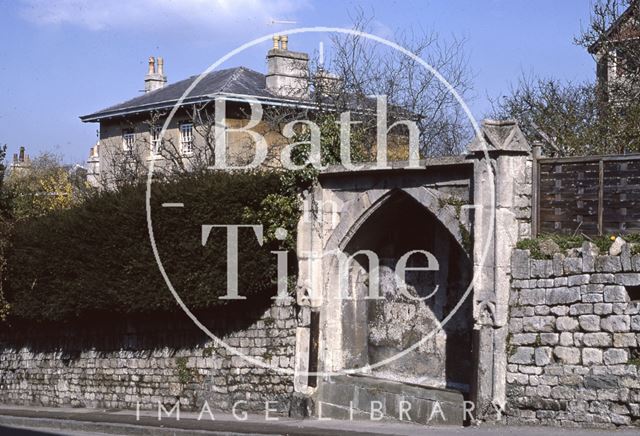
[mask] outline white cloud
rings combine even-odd
[[[259,26],[266,25],[274,18],[291,18],[299,10],[307,7],[307,1],[285,0],[106,0],[99,1],[90,0],[22,0],[22,15],[31,22],[44,25],[73,25],[96,31],[134,27],[138,31],[148,28],[150,32],[157,31],[165,26],[190,25],[206,26],[214,33],[227,31],[248,20]]]

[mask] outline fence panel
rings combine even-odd
[[[600,156],[573,158],[543,158],[536,161],[537,168],[535,216],[534,220],[537,224],[536,233],[586,234],[591,235],[636,233],[640,231],[640,155],[621,155],[619,156]]]

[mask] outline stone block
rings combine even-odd
[[[568,281],[567,277],[556,277],[554,280],[553,288],[554,287],[563,287],[567,286]]]
[[[558,344],[559,340],[559,334],[557,333],[542,333],[538,336],[540,336],[540,343],[543,345],[554,345]]]
[[[514,333],[518,333],[522,332],[523,328],[522,318],[517,318],[511,317],[509,320],[509,332]]]
[[[554,315],[559,316],[564,316],[568,314],[569,312],[569,307],[567,306],[554,306],[550,308],[550,312]]]
[[[566,257],[564,261],[563,269],[565,274],[578,274],[583,272],[583,262],[582,258],[576,257]]]
[[[550,313],[550,309],[549,306],[543,305],[539,305],[534,307],[534,313],[537,315],[547,315]]]
[[[508,357],[508,362],[511,363],[525,365],[534,364],[534,348],[530,347],[516,347],[515,352]]]
[[[632,265],[631,254],[631,244],[624,244],[621,249],[620,257],[623,271],[633,271]]]
[[[603,354],[602,350],[594,348],[582,348],[582,361],[583,365],[599,365],[603,363]]]
[[[578,275],[572,275],[568,277],[568,286],[572,287],[573,286],[585,285],[589,283],[590,279],[590,275],[588,274],[580,274]]]
[[[515,345],[530,345],[535,343],[538,337],[537,333],[518,333],[511,336],[510,344]]]
[[[640,314],[640,301],[633,301],[627,304],[626,303],[626,308],[623,314],[632,315]]]
[[[595,258],[598,254],[599,251],[596,245],[590,242],[584,242],[582,246],[582,250],[583,270],[585,272],[591,272],[595,271]]]
[[[530,255],[529,250],[523,250],[515,249],[512,254],[511,265],[511,273],[513,278],[520,279],[528,279],[530,276]]]
[[[628,303],[612,303],[612,308],[613,314],[620,315],[624,315],[628,307]]]
[[[602,294],[604,290],[605,285],[600,283],[590,283],[585,286],[583,292],[591,294],[592,293],[598,293]]]
[[[640,285],[640,273],[620,273],[615,275],[615,283],[619,285],[628,286],[636,286]]]
[[[508,373],[507,376],[507,383],[510,384],[528,385],[529,383],[529,376],[525,374],[512,373]]]
[[[579,348],[558,346],[554,350],[554,354],[562,363],[570,365],[574,365],[580,363],[580,357],[581,353]]]
[[[574,304],[570,306],[569,314],[574,316],[577,315],[592,314],[593,312],[593,304],[589,303],[577,303],[579,304]]]
[[[574,333],[573,334],[573,342],[575,346],[583,346],[583,340],[582,342],[585,333],[581,332],[576,332]]]
[[[548,278],[553,276],[553,264],[552,260],[536,259],[530,260],[530,267],[531,269],[530,273],[531,277],[536,278]]]
[[[531,316],[523,318],[523,331],[528,332],[553,332],[554,328],[555,321],[555,317],[551,316]]]
[[[573,334],[569,332],[561,332],[559,338],[559,344],[562,346],[569,346],[574,345],[574,343]],[[577,321],[576,323],[576,328],[577,326]]]
[[[633,348],[637,346],[637,341],[635,333],[614,333],[613,338],[613,346],[617,348]]]
[[[595,274],[591,274],[590,279],[590,283],[595,284],[607,284],[614,283],[615,277],[615,275],[610,273],[597,273]]]
[[[527,280],[517,279],[513,279],[511,282],[512,288],[522,289],[523,288],[527,288],[528,286],[529,281]]]
[[[597,333],[585,333],[582,338],[582,342],[585,346],[590,347],[608,347],[612,346],[612,336],[608,333],[599,332]]]
[[[542,374],[543,370],[542,368],[535,366],[523,365],[519,365],[519,370],[521,373],[536,376]],[[529,380],[531,381],[531,376]]]
[[[605,286],[604,291],[604,301],[613,303],[624,302],[629,302],[629,296],[624,286],[616,285],[608,285],[610,286]]]
[[[595,267],[596,272],[613,273],[622,271],[622,266],[621,261],[619,256],[610,256],[607,255],[603,256],[596,256]]]
[[[546,366],[552,362],[552,349],[549,347],[540,347],[535,349],[535,364],[538,366]]]
[[[554,305],[569,304],[575,302],[580,301],[580,287],[569,287],[567,288],[554,288],[546,290],[546,303],[550,305]]]
[[[602,319],[601,324],[602,330],[610,332],[630,332],[630,315],[611,315]]]
[[[627,350],[619,349],[610,349],[605,351],[603,356],[603,360],[606,365],[613,365],[627,363],[628,359],[628,354]]]
[[[568,331],[572,332],[578,330],[579,324],[578,320],[572,317],[559,317],[556,322],[556,329],[559,331]]]
[[[587,332],[595,332],[600,331],[600,316],[596,315],[579,315],[579,322],[581,329]]]
[[[555,279],[538,279],[536,283],[536,287],[541,288],[545,288],[554,287]]]
[[[520,292],[520,305],[534,305],[545,304],[545,289],[522,289]]]
[[[634,332],[640,332],[640,315],[635,315],[630,317],[630,330]]]
[[[556,253],[553,257],[553,272],[556,277],[562,276],[564,273],[564,261],[565,257],[564,255],[560,253]]]
[[[597,303],[595,304],[594,305],[594,313],[600,315],[607,315],[612,313],[612,303]]]
[[[583,293],[582,296],[581,301],[585,303],[598,303],[603,302],[603,294],[601,293]]]

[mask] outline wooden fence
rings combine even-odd
[[[534,174],[533,229],[536,234],[549,233],[600,235],[635,233],[640,233],[640,153],[631,155],[599,156],[568,158],[542,158],[534,161]]]

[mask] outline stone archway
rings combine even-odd
[[[318,398],[326,407],[343,407],[351,403],[355,397],[343,393],[361,391],[362,399],[373,392],[367,384],[373,380],[375,386],[386,385],[388,405],[397,404],[408,386],[415,390],[414,413],[426,404],[432,404],[434,396],[445,395],[451,419],[460,420],[463,397],[469,390],[472,372],[471,333],[473,323],[470,299],[461,307],[459,316],[453,318],[442,328],[441,323],[465,292],[472,276],[472,263],[464,247],[463,233],[466,229],[455,208],[447,202],[447,197],[436,190],[421,186],[362,191],[340,206],[340,218],[323,244],[323,252],[343,255],[324,257],[320,262],[322,274],[322,303],[316,306],[320,315],[318,370],[329,372],[358,369],[348,375],[320,383]],[[395,277],[398,260],[408,253],[416,250],[431,253],[439,266],[437,271],[413,271],[406,274],[406,289],[399,293]],[[373,280],[371,273],[375,268],[379,271],[380,299],[370,299],[368,282]],[[427,258],[416,252],[406,260],[409,268],[425,267]],[[363,250],[377,254],[373,264]],[[369,406],[361,403],[358,410],[367,411]],[[347,271],[346,289],[341,281]],[[344,258],[349,269],[342,270]],[[341,397],[333,393],[340,391]]]
[[[343,303],[343,339],[349,353],[346,365],[350,367],[374,366],[369,372],[373,376],[425,386],[443,388],[454,387],[468,393],[472,366],[471,345],[472,316],[471,303],[468,298],[448,323],[441,324],[464,295],[471,280],[473,264],[459,242],[433,212],[403,190],[393,190],[386,196],[386,200],[360,223],[343,249],[346,254],[355,258],[349,270],[350,288],[353,299]],[[372,279],[369,259],[363,254],[355,255],[364,250],[376,253],[379,259],[380,299],[368,299]],[[399,288],[396,268],[399,260],[411,252],[415,253],[406,259],[409,268],[433,268],[433,271],[411,271],[405,274],[406,288]],[[432,263],[423,253],[433,254]],[[404,352],[403,356],[396,359],[397,354]]]
[[[486,121],[481,135],[469,147],[470,155],[426,160],[423,168],[350,171],[338,168],[323,172],[313,196],[322,202],[318,214],[298,224],[298,248],[299,270],[297,300],[300,307],[299,324],[297,330],[295,391],[316,402],[313,413],[329,416],[350,418],[349,407],[354,399],[356,410],[367,411],[367,405],[357,403],[376,393],[388,414],[397,411],[399,401],[409,395],[419,409],[417,423],[427,414],[435,401],[444,398],[455,418],[447,423],[461,423],[462,391],[470,389],[470,397],[475,403],[476,419],[496,419],[495,411],[505,405],[506,350],[511,250],[519,238],[530,234],[528,205],[531,180],[530,147],[514,122]],[[448,250],[439,246],[437,255],[447,263],[449,271],[438,278],[417,277],[413,287],[416,295],[424,294],[421,284],[447,283],[447,291],[454,294],[443,299],[444,292],[424,307],[408,307],[405,301],[394,301],[388,314],[362,298],[369,259],[354,259],[355,266],[347,273],[354,297],[351,302],[337,298],[341,275],[336,256],[357,257],[362,248],[378,249],[395,245],[370,237],[377,233],[397,241],[407,240],[407,235],[383,234],[386,227],[403,230],[423,227],[425,222],[446,237]],[[455,300],[455,291],[460,286],[450,286],[449,277],[461,277],[474,276],[473,290],[467,303],[473,308],[460,311],[468,318],[450,323],[463,326],[467,341],[473,340],[473,362],[470,370],[448,366],[448,362],[470,360],[465,356],[451,356],[446,344],[455,333],[445,331],[440,344],[436,337],[429,350],[441,360],[429,365],[429,357],[407,354],[414,364],[399,365],[391,370],[395,380],[371,367],[384,360],[387,354],[413,341],[404,339],[418,333],[407,328],[395,335],[395,343],[383,334],[374,337],[370,334],[404,310],[420,316],[423,324],[436,323],[449,302]],[[335,373],[363,364],[366,370],[344,376],[318,379],[306,372]],[[421,233],[418,238],[410,239],[413,249],[433,247],[432,239]],[[389,278],[400,249],[396,247],[382,263]],[[393,213],[398,201],[407,212]],[[468,236],[473,236],[472,249],[466,251]],[[460,213],[460,203],[475,206]],[[454,257],[467,252],[469,257],[450,260]],[[317,402],[329,404],[320,411]],[[443,389],[437,386],[450,386],[457,390]],[[376,314],[384,317],[376,321]]]

